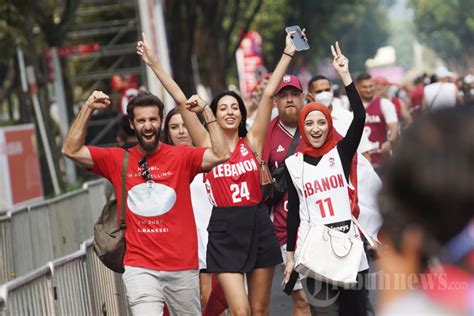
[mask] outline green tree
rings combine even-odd
[[[332,19],[323,38],[323,47],[326,52],[323,56],[329,56],[328,49],[329,45],[338,40],[344,52],[351,60],[351,71],[356,72],[360,72],[365,71],[365,60],[373,57],[379,47],[384,46],[387,42],[389,34],[386,16],[386,2],[375,0],[364,0],[359,2],[342,4]]]
[[[223,90],[226,85],[226,74],[235,62],[235,52],[242,38],[251,27],[254,20],[262,7],[264,0],[231,0],[227,1],[211,0],[188,0],[184,1],[167,1],[166,19],[169,36],[172,64],[175,77],[187,95],[195,91],[195,84],[192,78],[192,71],[191,58],[194,53],[197,57],[200,64],[202,81],[211,87],[213,91]]]
[[[318,56],[330,56],[328,45],[336,40],[340,40],[347,54],[351,56],[353,69],[363,70],[365,59],[372,57],[378,47],[382,46],[386,41],[388,34],[384,25],[385,13],[381,8],[383,4],[387,5],[391,1],[373,0],[310,1],[300,0],[235,0],[229,1],[207,0],[168,1],[166,13],[174,75],[187,94],[195,92],[192,74],[191,55],[196,55],[199,62],[202,81],[211,87],[214,92],[224,89],[229,82],[236,82],[235,52],[242,37],[248,30],[253,29],[262,34],[264,59],[268,68],[272,69],[278,60],[284,46],[285,26],[298,25],[306,28],[312,50],[300,54],[307,62],[315,60]]]
[[[18,69],[16,58],[16,48],[18,44],[23,50],[27,66],[31,65],[35,70],[39,91],[39,97],[45,122],[49,143],[54,144],[52,132],[55,126],[49,116],[49,96],[44,61],[44,54],[46,47],[57,46],[64,42],[67,30],[73,20],[74,14],[80,0],[40,0],[34,1],[18,0],[2,2],[0,9],[2,19],[0,23],[1,50],[0,57],[4,60],[8,60],[10,64],[16,63],[15,69]],[[21,90],[20,76],[16,75],[16,84],[19,102],[20,114],[20,122],[31,122],[35,119],[32,114],[31,105],[28,98]],[[48,176],[47,166],[43,152],[41,150],[41,165],[45,190],[45,194],[51,194],[52,190],[51,180]],[[59,148],[52,146],[53,159],[56,165],[57,175],[59,168]]]
[[[386,44],[388,36],[388,27],[386,23],[386,8],[392,4],[392,0],[364,0],[356,1],[352,0],[328,1],[280,0],[269,5],[271,14],[275,13],[279,16],[273,19],[272,29],[269,33],[266,28],[260,28],[260,15],[256,18],[255,28],[263,34],[265,59],[271,69],[280,56],[283,48],[285,34],[283,30],[285,26],[296,25],[306,28],[311,49],[300,54],[304,64],[310,64],[313,72],[319,71],[315,61],[331,57],[329,46],[338,40],[343,48],[346,55],[351,58],[351,71],[365,71],[365,59],[373,57],[378,48]],[[267,14],[269,11],[262,10],[261,15]],[[302,65],[294,63],[291,67],[298,67]]]
[[[474,6],[472,0],[459,0],[453,1],[431,0],[411,0],[410,3],[414,10],[416,27],[420,41],[435,50],[451,67],[464,72],[469,66],[474,67],[474,57],[472,53],[474,50]]]

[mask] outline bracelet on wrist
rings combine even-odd
[[[291,58],[295,57],[293,56],[295,55],[292,55],[288,53],[287,54],[284,50],[283,53],[283,54],[289,56]]]
[[[212,123],[217,122],[217,120],[215,119],[208,122],[205,122],[207,126],[208,125]]]

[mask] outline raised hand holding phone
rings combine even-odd
[[[292,34],[292,39],[293,47],[294,45],[296,51],[308,50],[310,48],[308,43],[307,42],[306,37],[304,33],[304,30],[302,31],[299,26],[295,25],[296,26],[290,26],[285,28],[286,32],[289,33],[294,32],[294,34]]]

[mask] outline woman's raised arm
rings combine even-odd
[[[291,40],[292,36],[295,36],[295,32],[289,32],[286,37],[286,44],[280,60],[272,74],[264,91],[258,107],[256,118],[254,123],[251,129],[247,135],[247,139],[256,153],[261,156],[263,145],[268,127],[270,123],[273,104],[273,99],[275,92],[288,68],[292,58],[296,52]],[[303,30],[303,35],[306,41],[306,37]]]
[[[193,141],[196,146],[205,147],[211,147],[211,143],[209,134],[199,120],[195,113],[188,111],[186,107],[186,103],[187,99],[184,93],[170,75],[165,71],[149,45],[144,33],[142,33],[143,40],[137,42],[137,53],[142,59],[153,71],[161,83],[177,104],[180,110],[184,122]]]

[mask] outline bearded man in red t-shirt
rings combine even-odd
[[[137,136],[138,144],[129,149],[128,167],[126,173],[126,250],[123,264],[125,268],[123,279],[127,292],[128,299],[133,315],[154,314],[161,315],[165,302],[172,314],[179,315],[200,315],[199,279],[196,229],[190,197],[190,183],[197,173],[210,170],[215,166],[229,159],[230,155],[227,142],[218,124],[208,124],[212,148],[198,148],[186,146],[171,146],[160,142],[159,138],[162,125],[164,105],[159,98],[148,92],[142,91],[130,101],[127,107],[131,127]],[[84,145],[87,124],[94,111],[105,109],[110,105],[110,98],[102,91],[94,91],[81,109],[69,131],[62,149],[63,154],[78,164],[107,179],[113,184],[116,196],[122,196],[122,168],[125,152],[122,148],[102,148]],[[208,123],[216,120],[209,107],[200,99],[194,98],[186,103],[186,107],[192,112],[201,113]],[[121,199],[117,199],[117,209],[121,210]]]

